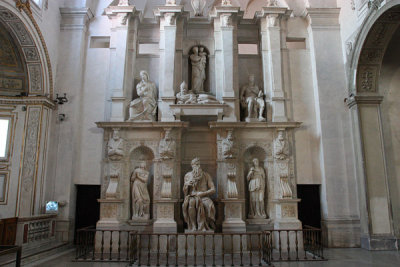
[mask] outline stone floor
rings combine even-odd
[[[393,266],[400,267],[400,252],[396,251],[388,251],[372,252],[361,249],[327,249],[323,252],[329,260],[328,261],[308,262],[274,262],[273,265],[279,267],[301,267],[306,266],[337,267],[357,267],[361,266],[365,267],[374,266],[383,266],[388,267]],[[69,251],[69,252],[55,257],[50,260],[42,260],[26,266],[32,267],[36,266],[47,267],[104,267],[109,266],[111,267],[128,266],[128,263],[90,263],[86,262],[82,263],[76,262],[72,262],[74,255],[73,251]]]

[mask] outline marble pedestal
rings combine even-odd
[[[224,233],[242,233],[246,232],[246,224],[243,220],[242,216],[243,212],[243,208],[245,201],[246,200],[240,199],[226,199],[221,201],[224,203],[224,213],[225,215],[224,220],[222,225],[222,229]]]
[[[156,203],[156,208],[157,220],[154,222],[153,227],[153,232],[156,233],[177,233],[177,224],[175,220],[174,219],[174,208],[178,200],[168,199],[161,199],[163,200],[158,200]]]
[[[298,219],[298,203],[302,200],[298,199],[278,199],[273,201],[276,206],[276,218],[274,222],[274,230],[302,230],[302,223]],[[279,247],[279,243],[282,250],[282,252],[287,252],[289,246],[291,251],[296,250],[296,243],[299,249],[303,249],[303,235],[301,231],[282,231],[280,232],[274,232],[274,243],[275,247]]]
[[[118,228],[121,224],[121,223],[118,218],[118,216],[122,203],[123,205],[123,200],[119,199],[97,199],[100,204],[100,219],[97,223],[96,229],[106,229],[113,228],[118,229]]]

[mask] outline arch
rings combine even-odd
[[[152,162],[154,158],[155,153],[154,152],[152,149],[144,145],[138,145],[140,146],[133,147],[130,152],[129,155],[130,155],[130,159],[136,161],[141,161]]]
[[[52,72],[50,60],[45,42],[40,30],[29,9],[25,5],[21,6],[22,11],[20,12],[16,11],[15,7],[6,2],[0,5],[0,22],[4,27],[13,36],[13,40],[22,52],[22,61],[25,62],[27,72],[28,88],[25,88],[29,96],[46,96],[52,99],[53,93],[53,87]]]
[[[385,51],[392,36],[395,31],[400,24],[400,0],[393,0],[377,10],[372,8],[365,18],[354,42],[352,54],[350,55],[349,74],[349,82],[348,86],[349,90],[349,94],[364,93],[377,93],[378,91],[377,85],[378,81],[377,77],[379,73]]]

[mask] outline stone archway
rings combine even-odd
[[[24,6],[21,7],[22,11],[19,13],[12,11],[13,7],[9,7],[6,1],[4,5],[0,5],[0,23],[3,29],[10,34],[13,41],[20,51],[21,56],[21,60],[25,65],[27,76],[26,88],[24,88],[24,95],[37,96],[45,96],[52,99],[53,91],[53,86],[51,65],[46,45],[40,30],[28,9]]]
[[[347,102],[350,108],[353,125],[353,139],[356,156],[356,172],[358,183],[358,189],[360,205],[361,237],[361,247],[372,250],[394,249],[398,246],[394,228],[393,211],[388,173],[387,157],[384,144],[385,140],[382,118],[382,104],[385,100],[380,87],[380,78],[383,60],[389,43],[400,24],[400,1],[394,0],[377,10],[372,9],[367,17],[361,30],[356,40],[356,44],[350,61],[349,78],[349,86],[350,96]]]

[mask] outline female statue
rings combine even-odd
[[[193,93],[198,94],[204,92],[204,83],[206,79],[205,71],[206,63],[206,52],[203,52],[204,47],[199,54],[199,47],[193,47],[192,52],[193,50],[193,54],[190,57],[192,68],[192,79],[191,88]]]
[[[149,209],[150,199],[147,187],[147,184],[149,176],[149,171],[146,170],[146,163],[141,161],[139,168],[136,168],[131,175],[131,181],[132,185],[131,189],[132,207],[132,219],[138,218],[145,219],[149,219]]]
[[[130,104],[130,120],[140,120],[154,121],[157,108],[157,90],[154,82],[149,81],[149,74],[145,71],[143,69],[140,73],[141,81],[136,87],[138,98],[134,99]]]

